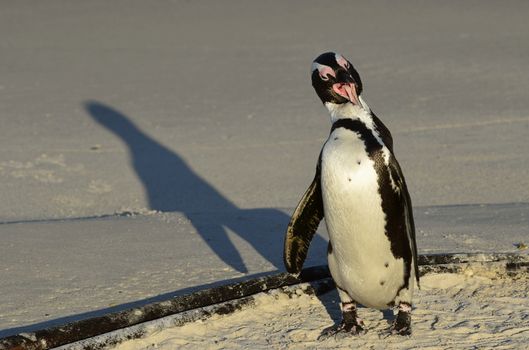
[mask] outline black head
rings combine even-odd
[[[359,74],[350,62],[338,53],[330,52],[326,52],[317,57],[312,64],[312,84],[316,92],[324,104],[327,102],[338,104],[352,103],[356,105],[361,105],[358,98],[362,91],[362,83]]]

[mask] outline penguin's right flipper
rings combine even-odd
[[[378,131],[383,142],[389,150],[393,153],[393,139],[390,131],[389,130],[379,118],[371,111],[371,115],[376,129]]]
[[[285,237],[284,250],[284,263],[288,272],[296,274],[300,273],[307,254],[310,243],[324,215],[320,176],[320,162],[318,162],[316,176],[309,187],[306,191],[294,212],[288,226]]]

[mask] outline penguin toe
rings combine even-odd
[[[333,325],[322,330],[322,331],[318,337],[317,339],[320,341],[325,340],[335,335],[340,330],[338,330],[341,325]]]
[[[397,335],[406,336],[410,336],[412,332],[411,331],[411,327],[406,327],[400,328],[392,327],[390,330],[390,335]]]

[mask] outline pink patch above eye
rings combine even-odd
[[[319,73],[322,78],[322,79],[327,80],[329,79],[328,76],[329,75],[333,77],[336,77],[334,70],[332,68],[325,66],[321,66],[324,68],[320,69],[319,68]]]
[[[348,61],[342,56],[338,54],[336,54],[335,57],[337,63],[345,69],[348,69],[349,65]]]
[[[313,67],[317,69],[319,73],[321,79],[326,81],[327,80],[329,79],[329,75],[333,77],[336,77],[336,75],[334,71],[331,67],[324,65],[323,65],[316,63],[315,62]]]

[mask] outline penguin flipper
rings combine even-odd
[[[323,208],[323,203],[321,191],[320,172],[320,167],[318,166],[316,176],[306,191],[294,212],[287,228],[284,245],[284,263],[288,272],[296,274],[300,273],[307,254],[310,243],[324,215]]]
[[[407,235],[410,242],[413,262],[414,263],[415,273],[417,284],[420,289],[418,262],[418,257],[416,239],[415,226],[414,222],[411,198],[400,166],[393,156],[390,161],[390,173],[397,185],[402,199],[405,218]]]
[[[414,220],[412,210],[412,205],[410,196],[406,188],[405,193],[405,200],[406,214],[408,218],[409,226],[409,236],[411,241],[412,249],[412,254],[414,263],[416,282],[417,280],[417,286],[420,288],[418,261],[418,254],[417,250],[416,237]]]

